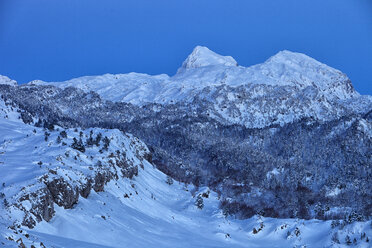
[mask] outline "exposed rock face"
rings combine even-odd
[[[106,183],[110,181],[112,179],[112,175],[106,172],[97,172],[94,178],[94,181],[93,188],[95,191],[96,192],[100,192],[104,191],[104,187]]]
[[[106,167],[106,169],[99,168],[94,177],[93,180],[89,178],[81,178],[80,181],[69,183],[62,177],[57,177],[54,175],[47,174],[42,177],[45,186],[37,191],[22,195],[15,206],[26,213],[21,224],[31,228],[32,228],[39,222],[43,220],[50,221],[55,214],[54,205],[55,204],[66,209],[72,209],[79,200],[79,196],[86,198],[90,195],[92,188],[96,192],[103,192],[106,184],[112,180],[116,180],[120,177],[116,173],[114,173]],[[129,165],[128,162],[124,160],[108,163],[109,167],[113,168],[115,166],[121,168],[120,176],[131,179],[138,175],[138,165]],[[25,201],[30,202],[32,205],[25,209]]]
[[[51,220],[55,213],[54,206],[54,200],[52,194],[46,187],[22,196],[19,200],[19,204],[16,205],[22,210],[25,211],[25,216],[22,222],[22,224],[30,228],[32,228],[37,224],[35,223],[43,220],[47,221]],[[31,203],[30,209],[25,209],[23,201],[27,201]],[[33,216],[37,219],[35,219],[31,217]]]
[[[70,209],[78,202],[79,194],[78,188],[75,188],[68,183],[62,178],[56,178],[58,179],[54,179],[51,181],[46,183],[47,187],[51,194],[53,198],[53,200],[58,206],[63,207],[66,209]]]
[[[152,163],[152,154],[149,152],[144,155],[144,159],[151,163]]]
[[[80,196],[82,196],[84,198],[88,198],[89,195],[91,191],[92,187],[92,179],[88,178],[86,183],[84,183],[80,186],[79,191]]]

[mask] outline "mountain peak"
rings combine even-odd
[[[311,68],[318,67],[316,68],[322,67],[325,69],[329,70],[336,71],[335,69],[328,66],[302,53],[294,52],[286,50],[283,50],[268,59],[265,63],[266,64],[274,65],[275,64],[280,64],[285,65],[290,67],[294,67],[298,66],[299,67],[306,68],[313,67]]]
[[[278,52],[269,59],[277,59],[292,60],[296,60],[300,59],[304,60],[308,59],[313,60],[315,60],[310,57],[302,53],[294,52],[287,50],[283,50]]]
[[[214,65],[235,66],[237,66],[237,61],[236,63],[235,59],[230,56],[223,56],[218,54],[203,46],[196,46],[193,51],[186,59],[183,63],[181,68],[178,70],[180,71],[191,68],[196,68]]]
[[[304,54],[285,50],[279,52],[267,60],[259,66],[261,71],[263,72],[271,78],[275,78],[278,82],[285,83],[291,83],[295,82],[296,85],[309,86],[316,86],[316,87],[326,91],[330,91],[330,95],[337,95],[337,97],[341,98],[353,96],[357,96],[358,94],[353,88],[347,75],[338,70],[320,62]],[[340,88],[341,87],[342,89],[336,91],[335,88]]]
[[[0,84],[10,85],[12,86],[16,86],[19,84],[14,80],[13,80],[6,76],[0,75]]]

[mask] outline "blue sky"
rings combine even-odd
[[[59,81],[85,75],[97,75],[107,73],[125,73],[133,71],[154,74],[166,73],[172,76],[195,45],[203,45],[221,54],[233,56],[240,65],[248,66],[262,62],[275,53],[284,49],[304,53],[344,72],[350,77],[356,89],[363,94],[372,94],[372,1],[367,0],[223,0],[64,0],[0,0],[0,74],[8,76],[22,83],[37,79],[48,81]]]

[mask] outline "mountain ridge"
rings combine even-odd
[[[183,87],[200,88],[187,81],[195,80],[194,84],[202,84],[201,87],[225,84],[232,86],[237,86],[251,83],[271,85],[289,85],[293,86],[296,80],[307,84],[298,86],[303,88],[314,84],[324,90],[327,82],[330,83],[336,80],[347,83],[349,80],[346,75],[339,71],[317,61],[301,53],[296,53],[284,50],[269,58],[263,63],[247,67],[237,66],[236,62],[231,56],[222,56],[215,53],[205,47],[197,46],[189,56],[185,60],[180,68],[183,69],[174,75],[170,76],[163,74],[153,76],[141,73],[116,74],[107,74],[100,76],[81,77],[61,82],[55,82],[31,81],[30,84],[53,84],[62,87],[74,86],[86,90],[96,90],[105,86],[97,80],[102,79],[107,80],[113,86],[116,80],[119,87],[122,82],[119,78],[124,77],[127,79],[133,77],[131,83],[140,88],[144,84],[153,84],[152,78],[157,79],[164,82],[155,82],[155,85],[167,90],[166,85],[179,86],[178,90]],[[341,98],[359,96],[352,87],[348,91],[344,96],[340,95]],[[108,100],[113,100],[103,94],[102,97]],[[307,78],[304,71],[311,75]],[[196,80],[197,76],[201,80]],[[310,82],[313,78],[319,81],[314,80]],[[122,95],[129,94],[124,92]],[[126,101],[124,97],[122,101]],[[189,75],[194,73],[194,76]],[[152,93],[157,95],[157,92]],[[227,79],[231,77],[231,80]]]
[[[365,108],[372,108],[372,96],[362,96],[356,91],[347,76],[341,72],[313,59],[306,55],[285,50],[267,59],[264,63],[248,67],[237,66],[233,57],[218,55],[205,47],[197,46],[184,62],[177,74],[170,76],[163,74],[153,76],[140,73],[116,74],[107,74],[99,76],[87,76],[60,82],[31,81],[28,85],[53,85],[61,88],[76,87],[86,92],[95,91],[104,99],[109,101],[130,103],[141,107],[151,104],[169,105],[178,103],[206,105],[209,116],[227,124],[241,124],[247,127],[264,127],[273,123],[281,125],[306,117],[311,117],[323,121],[335,119],[351,112],[359,112]]]

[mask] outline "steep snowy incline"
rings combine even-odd
[[[87,130],[73,129],[64,129],[57,127],[53,130],[47,130],[24,124],[21,120],[18,110],[0,99],[0,214],[0,242],[4,238],[15,240],[8,233],[19,234],[16,230],[21,225],[32,228],[42,221],[50,221],[55,215],[57,206],[65,209],[69,209],[75,206],[77,202],[83,198],[87,198],[92,191],[99,192],[103,190],[105,184],[111,180],[124,177],[132,178],[138,174],[138,170],[143,167],[143,161],[148,158],[149,152],[146,146],[136,138],[129,134],[125,134],[118,130],[105,130],[96,128]]]

